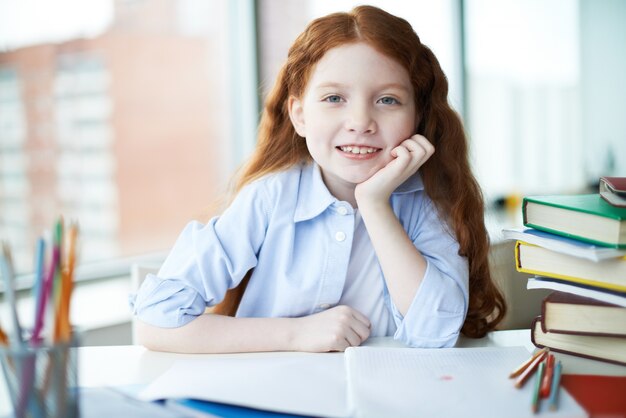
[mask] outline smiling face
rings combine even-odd
[[[303,96],[299,98],[291,97],[289,104],[290,115],[297,133],[305,138],[310,154],[319,165],[326,185],[333,195],[342,200],[352,200],[355,186],[368,179],[392,160],[391,150],[416,132],[416,114],[413,89],[407,71],[398,63],[364,43],[352,43],[333,48],[324,55],[312,72]]]

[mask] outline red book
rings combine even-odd
[[[541,327],[543,332],[605,336],[626,337],[626,307],[619,306],[594,299],[564,292],[554,291],[543,299],[541,307]]]
[[[604,176],[600,177],[599,188],[599,193],[603,199],[612,205],[618,207],[626,207],[626,177],[610,177]]]
[[[547,332],[543,332],[541,325],[541,317],[536,317],[531,326],[531,340],[534,345],[540,348],[547,347],[553,351],[622,365],[626,365],[626,338],[622,337],[617,337],[586,335],[579,335]]]
[[[589,414],[590,418],[611,417],[626,417],[626,376],[581,375],[569,374],[564,374],[561,378],[561,386],[566,389],[585,410]]]

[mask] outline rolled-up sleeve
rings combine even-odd
[[[427,261],[427,267],[421,283],[407,312],[404,316],[396,308],[387,292],[385,296],[388,300],[397,328],[394,338],[410,346],[427,348],[450,347],[456,343],[467,312],[469,296],[468,286],[469,276],[467,258],[459,255],[459,245],[445,223],[440,220],[432,203],[424,196],[419,214],[419,218],[414,228],[414,232],[411,237],[416,247]]]
[[[269,215],[265,197],[257,186],[253,183],[242,190],[222,216],[213,218],[205,225],[194,221],[186,225],[157,275],[147,275],[136,295],[131,295],[129,300],[134,314],[144,322],[161,327],[176,327],[184,325],[203,313],[207,306],[212,306],[220,302],[228,289],[237,286],[246,273],[256,265],[258,252],[263,242]]]

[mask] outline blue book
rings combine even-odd
[[[169,400],[165,403],[167,408],[186,414],[191,417],[201,417],[206,418],[211,417],[246,418],[274,418],[278,417],[293,418],[308,418],[308,416],[280,413],[233,405],[193,399],[177,399],[173,400]]]
[[[139,400],[121,390],[107,387],[81,387],[79,390],[79,405],[81,418],[107,418],[116,417],[120,418],[124,417],[143,418],[184,418],[188,416],[165,407],[160,402],[147,402]]]

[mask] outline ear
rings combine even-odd
[[[303,106],[301,100],[291,95],[288,100],[288,106],[289,116],[294,128],[298,135],[302,137],[306,137],[305,123],[304,112]]]

